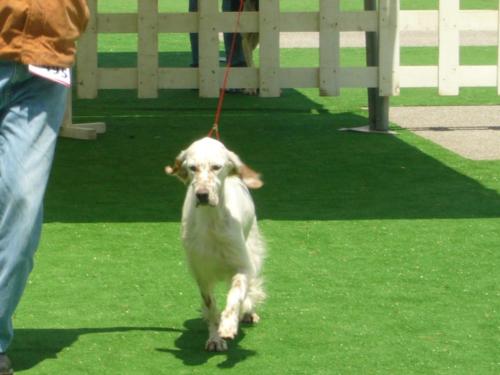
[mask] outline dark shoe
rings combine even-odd
[[[0,354],[0,375],[13,375],[14,373],[11,363],[10,359],[8,358],[6,354]]]

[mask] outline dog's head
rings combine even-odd
[[[182,151],[176,158],[173,166],[167,166],[165,169],[166,173],[177,177],[186,184],[191,184],[194,195],[198,205],[218,206],[219,202],[220,193],[226,177],[234,175],[239,176],[246,186],[253,189],[260,188],[263,184],[258,173],[246,166],[234,152],[230,151],[219,141],[207,137],[192,143],[187,149]]]

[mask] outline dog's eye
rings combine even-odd
[[[220,165],[214,165],[211,167],[213,171],[218,171],[222,169],[222,166]]]
[[[189,166],[189,169],[193,172],[197,172],[198,168],[194,165],[190,165],[192,166]]]

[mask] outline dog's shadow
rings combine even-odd
[[[169,349],[159,348],[157,351],[171,354],[183,362],[184,365],[191,366],[197,366],[205,364],[212,358],[217,356],[227,358],[216,366],[220,368],[232,368],[239,363],[255,355],[256,351],[241,348],[240,343],[245,336],[245,331],[246,325],[242,325],[236,338],[228,343],[228,351],[219,353],[213,352],[209,352],[205,350],[205,345],[208,333],[206,323],[201,319],[193,319],[185,321],[184,325],[185,329],[175,342],[176,349]]]

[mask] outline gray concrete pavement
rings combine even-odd
[[[482,106],[422,107],[391,107],[390,112],[390,121],[450,150],[466,158],[474,160],[500,160],[500,105],[498,106]]]

